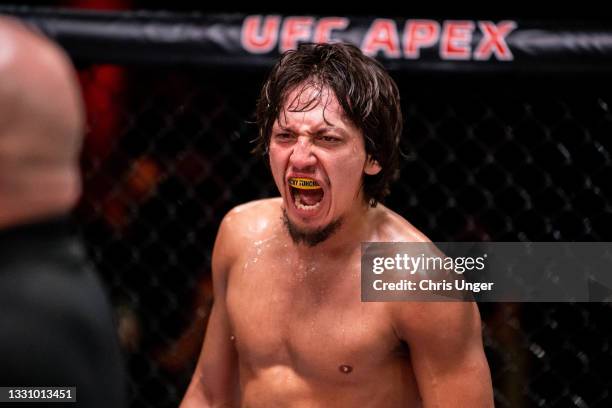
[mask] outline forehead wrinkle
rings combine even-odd
[[[298,134],[303,128],[306,133],[315,135],[326,132],[335,131],[344,134],[349,130],[345,128],[351,127],[351,123],[346,121],[346,119],[341,117],[339,121],[331,122],[328,118],[324,116],[324,111],[319,115],[307,117],[309,112],[292,112],[288,116],[286,113],[274,123],[273,128],[290,131]],[[302,114],[299,116],[295,116],[298,114]]]
[[[315,125],[312,130],[304,130],[304,132],[310,135],[321,135],[330,132],[336,132],[343,136],[348,136],[348,131],[341,127],[337,127],[332,125],[330,126],[325,126]],[[282,125],[280,122],[276,122],[276,123],[273,129],[277,129],[294,133],[300,133],[298,128],[290,125],[286,126]]]
[[[286,95],[282,104],[282,110],[293,112],[306,112],[314,109],[318,106],[322,104],[324,112],[331,103],[335,102],[340,111],[341,115],[346,115],[342,108],[333,89],[328,85],[313,79],[301,83],[289,90]]]

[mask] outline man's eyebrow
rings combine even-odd
[[[337,132],[342,136],[346,136],[347,132],[344,128],[333,126],[324,126],[319,128],[318,128],[312,132],[308,133],[315,135],[319,135],[330,132]],[[284,126],[277,123],[273,125],[272,130],[287,132],[295,132],[291,126]]]
[[[327,126],[319,129],[314,133],[319,134],[321,134],[329,132],[336,132],[345,137],[347,133],[345,129],[339,127],[331,126]]]
[[[274,125],[271,130],[273,132],[278,132],[293,133],[293,131],[291,127],[284,126],[280,125]]]

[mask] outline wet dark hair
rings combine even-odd
[[[366,153],[380,164],[382,170],[376,175],[365,175],[363,185],[366,200],[372,207],[389,194],[390,183],[398,177],[399,149],[399,142],[403,124],[399,99],[399,92],[395,83],[379,62],[363,54],[359,48],[350,44],[335,43],[331,44],[301,44],[297,49],[285,52],[272,70],[262,88],[256,111],[257,123],[259,131],[254,152],[267,155],[273,125],[280,115],[289,93],[299,86],[331,89],[334,93],[347,118],[363,133]],[[309,111],[319,105],[322,93],[316,92],[311,100],[304,102],[290,101],[287,111]]]

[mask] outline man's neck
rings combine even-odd
[[[5,228],[63,214],[69,212],[76,203],[80,194],[80,179],[78,173],[70,169],[62,171],[46,170],[48,171],[17,168],[10,168],[0,165],[0,228]]]

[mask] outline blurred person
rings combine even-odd
[[[0,362],[0,386],[15,387],[76,387],[76,403],[68,403],[64,406],[89,407],[125,407],[125,373],[109,304],[101,284],[86,255],[84,246],[70,221],[69,213],[78,200],[81,192],[79,156],[84,130],[84,115],[76,75],[67,56],[57,45],[11,18],[0,16]]]
[[[358,48],[345,44],[306,44],[283,55],[264,84],[257,108],[259,134],[257,150],[265,154],[281,197],[251,202],[230,210],[221,223],[214,248],[212,264],[215,299],[199,361],[181,408],[203,407],[493,407],[491,375],[483,349],[480,318],[476,304],[469,302],[361,302],[361,242],[429,242],[426,236],[400,216],[381,204],[397,174],[402,120],[397,86],[378,62],[363,55]]]

